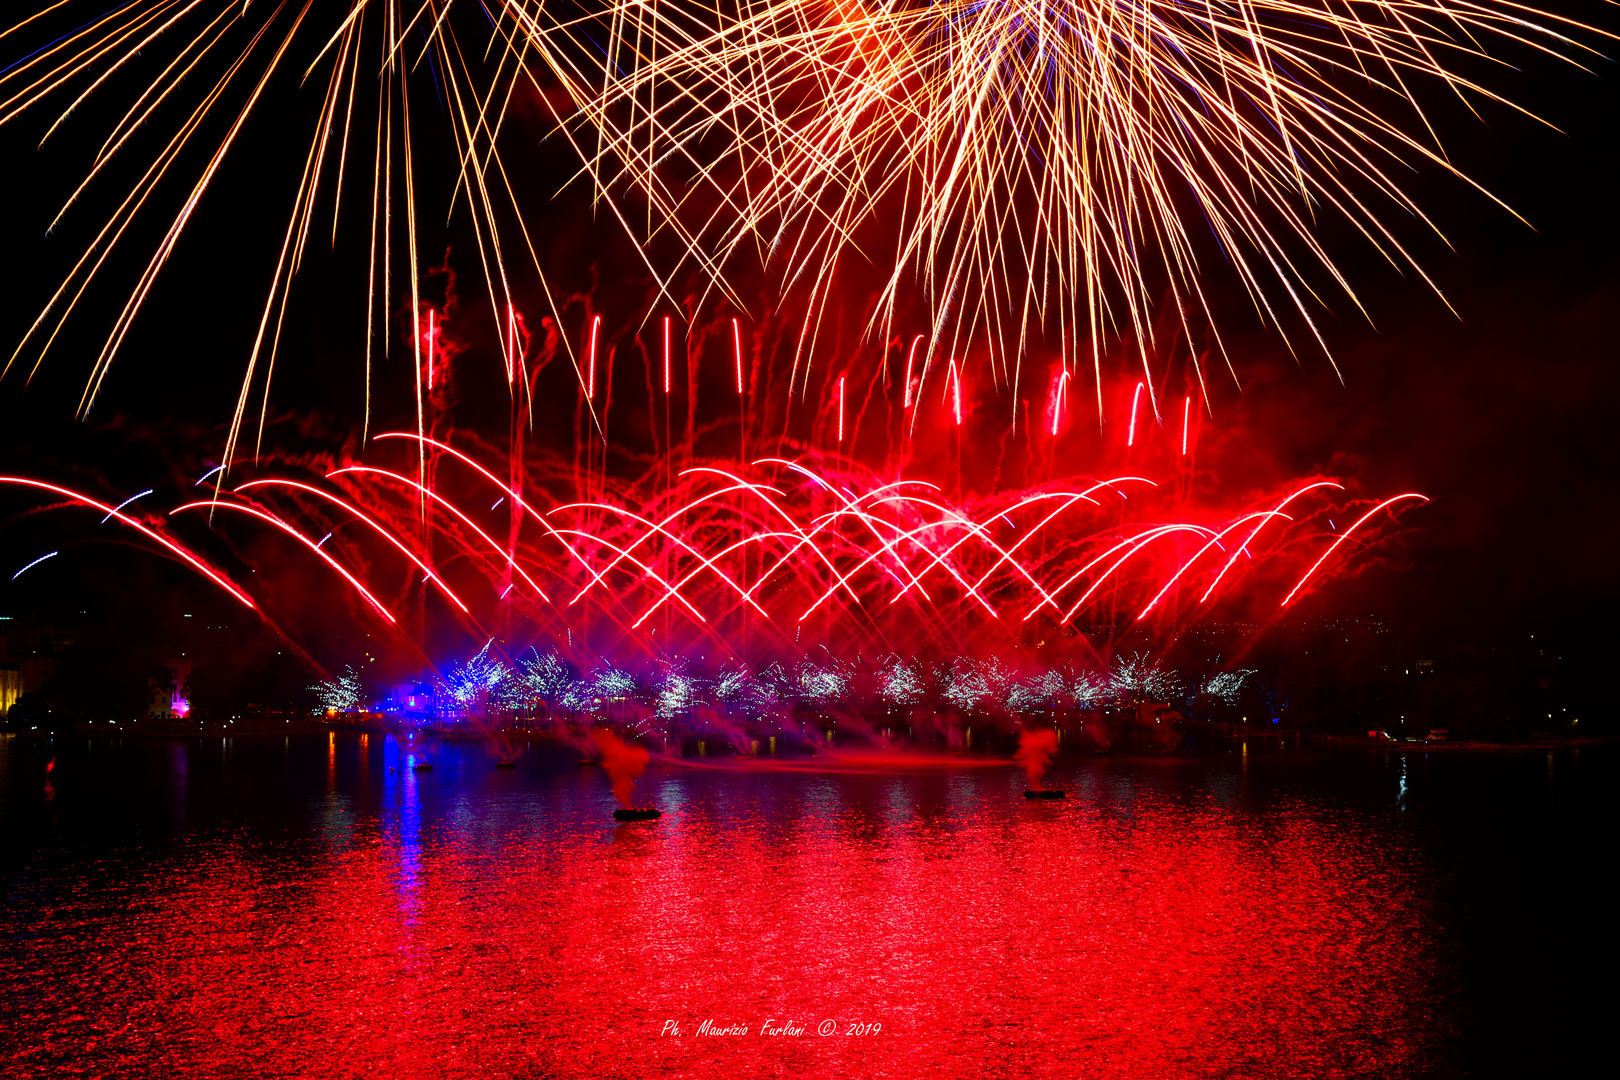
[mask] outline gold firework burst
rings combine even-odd
[[[50,226],[112,181],[114,158],[137,159],[133,182],[107,200],[113,207],[5,364],[37,371],[80,301],[143,216],[166,219],[159,244],[146,259],[93,363],[78,407],[89,411],[137,317],[231,153],[253,139],[302,162],[249,355],[224,455],[229,464],[257,392],[260,434],[291,289],[311,238],[329,229],[336,244],[340,212],[351,206],[369,213],[370,256],[366,290],[366,407],[369,420],[373,354],[388,347],[386,327],[402,245],[411,314],[421,324],[417,222],[426,202],[419,186],[421,127],[412,105],[437,98],[431,114],[444,116],[455,155],[447,210],[466,209],[503,354],[512,356],[512,281],[504,238],[515,220],[521,250],[540,274],[539,257],[517,210],[516,187],[495,148],[517,89],[558,60],[531,14],[520,27],[505,5],[452,0],[132,0],[110,9],[95,0],[58,0],[0,25],[0,43],[26,51],[31,33],[43,43],[0,72],[0,128],[45,108],[59,111],[41,141],[64,138],[86,100],[120,93],[115,119]],[[421,412],[423,363],[416,357],[416,398]]]
[[[1414,165],[1432,165],[1472,184],[1448,159],[1423,101],[1430,91],[1453,95],[1467,104],[1507,101],[1468,73],[1493,62],[1487,43],[1536,49],[1573,62],[1592,51],[1573,38],[1602,32],[1507,0],[747,0],[719,7],[658,0],[615,0],[597,29],[607,43],[606,75],[592,87],[576,80],[578,119],[595,135],[588,166],[603,193],[627,183],[645,193],[661,227],[678,232],[686,252],[716,276],[746,249],[806,292],[810,314],[795,362],[809,355],[834,276],[856,257],[872,259],[885,279],[866,328],[888,341],[898,302],[919,284],[933,311],[926,371],[985,334],[1000,376],[1014,381],[1031,332],[1057,329],[1066,365],[1087,355],[1094,368],[1106,339],[1123,333],[1147,355],[1153,344],[1153,299],[1167,285],[1183,322],[1211,311],[1201,274],[1214,240],[1264,320],[1281,329],[1288,310],[1321,342],[1313,312],[1325,284],[1356,301],[1355,289],[1320,238],[1318,218],[1328,212],[1345,219],[1384,258],[1435,286],[1387,219],[1400,214],[1440,230],[1396,179]]]

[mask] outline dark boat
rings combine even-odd
[[[432,771],[433,765],[429,763],[420,763],[412,765],[413,771],[420,772]]]
[[[513,761],[496,761],[494,764],[496,768],[505,769],[514,769],[517,767],[517,763],[514,759]]]
[[[1027,789],[1024,793],[1025,799],[1040,800],[1052,800],[1065,798],[1065,792],[1060,789]]]
[[[613,815],[615,820],[623,822],[631,822],[655,820],[661,817],[661,811],[649,808],[621,808],[615,810]]]
[[[592,766],[601,764],[598,759],[584,758],[579,761],[580,766]]]

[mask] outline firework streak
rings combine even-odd
[[[603,14],[562,31],[540,17],[543,4],[511,5],[537,47],[571,31],[607,52],[606,76],[592,84],[573,81],[590,167],[603,191],[623,184],[645,193],[697,263],[712,272],[761,253],[806,294],[805,359],[837,271],[876,259],[879,279],[869,327],[886,341],[919,282],[934,316],[920,371],[945,366],[979,335],[987,336],[1014,385],[1030,333],[1058,329],[1066,356],[1097,361],[1108,336],[1122,330],[1149,354],[1154,310],[1167,284],[1178,312],[1211,315],[1202,262],[1222,255],[1266,319],[1319,338],[1311,307],[1325,289],[1356,296],[1318,235],[1321,214],[1339,215],[1385,258],[1426,277],[1389,221],[1411,218],[1438,231],[1397,178],[1421,165],[1473,185],[1446,157],[1423,97],[1504,100],[1469,75],[1499,42],[1572,58],[1591,51],[1567,35],[1603,32],[1505,0],[1237,0],[1213,5],[1157,0],[940,0],[740,0],[735,6],[612,0]]]
[[[774,262],[806,310],[794,373],[806,378],[835,270],[880,254],[870,322],[886,341],[917,282],[934,318],[924,349],[908,351],[908,380],[952,367],[952,396],[961,397],[961,360],[982,332],[1009,383],[1018,386],[1030,342],[1052,329],[1067,365],[1091,358],[1101,410],[1100,352],[1121,332],[1146,358],[1154,346],[1153,309],[1208,317],[1203,263],[1219,251],[1264,317],[1314,327],[1312,297],[1354,291],[1318,238],[1321,214],[1340,215],[1388,261],[1420,271],[1387,218],[1435,226],[1397,181],[1417,165],[1458,175],[1426,114],[1422,96],[1503,102],[1467,72],[1488,69],[1497,42],[1579,61],[1602,30],[1505,0],[1247,0],[1208,5],[1151,0],[950,0],[926,5],[884,0],[743,0],[734,6],[629,0],[557,7],[532,0],[318,0],[294,4],[209,0],[45,0],[10,5],[0,24],[0,122],[31,147],[77,140],[84,175],[41,222],[48,233],[77,209],[93,234],[4,365],[36,370],[98,278],[136,267],[94,359],[79,406],[87,411],[202,204],[219,195],[227,159],[247,146],[289,163],[277,237],[224,457],[235,460],[240,429],[256,415],[261,435],[293,281],[313,239],[345,240],[339,217],[361,213],[365,275],[353,327],[363,335],[367,417],[387,313],[408,298],[418,434],[435,376],[433,319],[422,290],[418,208],[463,210],[512,392],[523,329],[513,314],[519,269],[535,273],[551,318],[560,319],[519,190],[498,149],[503,132],[529,141],[533,126],[508,120],[538,105],[570,141],[549,143],[583,164],[601,192],[628,183],[650,199],[651,218],[604,197],[597,204],[634,235],[664,232],[721,294],[738,301],[733,255]],[[594,399],[597,356],[577,357],[564,339],[573,374]],[[675,271],[658,272],[650,248],[640,253],[666,296]],[[159,241],[128,264],[126,248],[152,232]],[[740,334],[732,324],[738,395],[744,394]],[[1146,366],[1147,411],[1160,413]]]
[[[1070,627],[1145,623],[1175,629],[1233,603],[1277,611],[1360,564],[1366,547],[1390,534],[1397,514],[1426,498],[1413,492],[1373,501],[1353,499],[1331,478],[1301,480],[1236,513],[1199,520],[1147,475],[1069,478],[1014,492],[955,500],[924,479],[881,480],[846,460],[813,455],[691,467],[651,497],[630,486],[589,498],[557,499],[533,478],[518,492],[478,458],[437,440],[394,431],[378,436],[380,448],[433,455],[439,488],[429,489],[405,472],[359,463],[330,469],[322,480],[260,475],[211,500],[185,501],[169,512],[172,527],[265,528],[290,536],[371,617],[395,625],[402,605],[442,601],[444,614],[480,636],[491,626],[531,625],[535,639],[568,635],[649,656],[698,647],[719,658],[828,644],[836,652],[931,651],[939,656],[992,649],[1030,633]],[[120,512],[119,517],[247,602],[246,595],[178,543]],[[11,482],[58,493],[106,513],[109,505],[63,489],[18,479]]]

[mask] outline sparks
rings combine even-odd
[[[1274,517],[1287,517],[1282,512],[1293,502],[1312,491],[1327,488],[1342,490],[1342,485],[1332,480],[1321,480],[1298,488],[1274,507],[1271,514],[1260,517],[1258,523],[1245,540],[1232,554],[1200,599],[1199,604],[1206,603],[1240,556],[1247,553],[1261,530]]]
[[[1064,395],[1064,390],[1069,377],[1066,369],[1060,373],[1056,390],[1053,397],[1052,421],[1051,432],[1054,437],[1058,434]]]
[[[457,595],[427,567],[426,563],[412,552],[410,548],[372,516],[367,514],[351,503],[337,496],[308,484],[288,479],[266,479],[247,483],[235,489],[239,492],[272,486],[286,487],[310,494],[341,508],[365,524],[408,558],[427,575],[424,580],[434,580],[441,590],[465,613],[469,610]]]
[[[1136,432],[1139,401],[1144,387],[1143,382],[1138,382],[1133,393],[1128,430],[1127,448],[1133,446]]]
[[[840,444],[844,441],[845,423],[845,376],[840,376],[838,383],[838,440]]]
[[[508,307],[506,348],[505,352],[507,381],[510,388],[514,384],[517,371],[521,365],[522,357],[519,335],[521,324],[514,305],[509,303]]]
[[[1427,497],[1418,493],[1405,493],[1386,500],[1375,506],[1345,530],[1311,567],[1282,601],[1282,606],[1286,607],[1316,572],[1332,555],[1359,527],[1376,514],[1404,500],[1414,499],[1424,502],[1429,501]]]
[[[136,530],[163,547],[223,588],[250,609],[256,608],[254,602],[244,593],[186,549],[111,506],[69,489],[45,482],[19,477],[0,477],[0,485],[17,485],[52,492],[104,512]]]
[[[910,408],[912,404],[914,360],[918,345],[924,340],[924,335],[919,334],[915,336],[908,351],[904,388],[904,408]]]
[[[502,619],[520,615],[564,633],[569,608],[589,602],[590,619],[608,618],[630,639],[658,649],[685,648],[703,638],[724,649],[746,610],[750,634],[775,635],[784,648],[818,611],[837,621],[854,649],[886,641],[898,625],[881,614],[893,609],[911,643],[944,645],[956,638],[965,607],[986,627],[1026,623],[1045,609],[1058,624],[1072,622],[1087,610],[1188,624],[1213,610],[1202,605],[1220,588],[1271,589],[1288,604],[1328,569],[1344,536],[1322,553],[1306,520],[1323,521],[1328,505],[1300,519],[1284,511],[1307,493],[1339,489],[1336,480],[1305,482],[1280,502],[1213,519],[1198,511],[1180,482],[1162,489],[1144,477],[1045,482],[1021,491],[953,499],[937,486],[918,480],[880,480],[840,456],[833,465],[768,457],[734,469],[696,464],[655,495],[591,490],[588,498],[539,513],[471,455],[409,433],[382,433],[377,439],[410,438],[442,454],[435,489],[397,472],[358,464],[332,470],[329,481],[343,485],[342,497],[302,481],[269,477],[242,484],[236,492],[286,493],[297,509],[326,514],[310,496],[342,511],[341,522],[362,522],[406,557],[477,625],[488,622],[450,591],[419,552],[435,551],[487,576]],[[387,594],[361,578],[387,575],[355,542],[341,545],[359,564],[352,572],[323,550],[337,524],[330,518],[288,519],[255,502],[206,500],[178,508],[228,510],[266,522],[293,536],[344,578],[358,597],[392,619],[378,598]],[[507,504],[545,529],[500,545],[474,521],[479,504],[494,510]],[[839,378],[839,440],[846,447],[852,438],[847,374]],[[528,602],[520,583],[542,602],[546,576],[570,593],[543,608]],[[1167,604],[1176,588],[1204,590],[1199,604]],[[963,365],[952,359],[945,374],[955,403]],[[682,612],[684,630],[651,616],[673,608]],[[1349,530],[1357,535],[1371,515],[1415,494],[1380,503]],[[419,499],[441,508],[424,525],[415,510]],[[1307,547],[1313,567],[1298,583],[1292,579]],[[1140,484],[1130,505],[1112,500]],[[1197,541],[1190,559],[1179,540]],[[1269,542],[1255,547],[1263,527]]]
[[[961,372],[953,358],[949,364],[948,373],[952,398],[954,422],[956,426],[960,426],[962,422],[961,383]]]
[[[357,578],[294,526],[274,515],[257,507],[242,503],[205,501],[185,504],[171,511],[171,515],[196,508],[227,509],[246,513],[272,525],[296,539],[311,550],[350,584],[352,588],[392,625],[397,620]]]
[[[33,560],[24,566],[14,574],[12,580],[14,581],[31,568],[38,565],[43,562],[56,556],[59,552],[53,551]]]
[[[439,169],[419,169],[427,132],[411,115],[439,116],[460,167],[443,170],[449,206],[470,213],[495,335],[512,301],[502,217],[521,209],[501,161],[489,106],[514,92],[526,63],[510,62],[515,35],[557,32],[549,22],[541,28],[524,0],[472,6],[431,0],[360,0],[339,4],[173,3],[168,0],[130,0],[74,18],[73,9],[110,6],[61,0],[48,8],[64,14],[80,29],[58,38],[35,10],[0,16],[0,32],[24,59],[0,69],[0,126],[31,110],[50,123],[43,137],[50,140],[92,95],[104,98],[105,131],[89,134],[87,168],[42,230],[49,233],[71,212],[93,215],[82,223],[93,238],[73,261],[7,363],[41,364],[94,282],[131,270],[122,302],[92,357],[79,409],[93,408],[109,371],[163,272],[175,261],[200,204],[234,194],[246,198],[232,213],[258,215],[268,200],[284,205],[270,281],[251,314],[257,325],[227,435],[223,465],[234,461],[243,425],[265,408],[249,401],[257,389],[266,402],[295,279],[310,241],[328,229],[337,244],[341,212],[369,217],[367,250],[363,305],[355,314],[366,322],[365,404],[368,421],[378,329],[398,306],[396,267],[406,265],[413,335],[420,332],[419,182]],[[271,190],[254,177],[233,188],[231,162],[245,143],[253,153],[300,165]],[[142,153],[140,136],[156,131],[150,150],[127,171],[133,181],[98,201],[112,162]],[[559,316],[532,245],[523,244],[555,318]],[[153,250],[127,252],[131,236],[159,236]],[[468,58],[504,50],[504,58],[482,65]],[[286,123],[254,124],[267,109]],[[330,224],[324,227],[317,203],[330,201]],[[414,344],[415,379],[421,376],[420,338]],[[556,52],[528,54],[556,67]]]
[[[515,572],[527,582],[542,599],[548,599],[543,590],[518,564],[514,557],[493,540],[488,533],[480,528],[461,510],[442,496],[419,482],[388,470],[358,466],[351,466],[335,470],[327,475],[329,479],[341,475],[379,475],[409,486],[418,492],[419,496],[430,500],[448,510],[477,536]]]
[[[111,519],[115,514],[137,500],[153,493],[153,489],[148,489],[138,494],[130,497],[116,507],[103,518],[100,523],[104,524]]]
[[[867,330],[884,336],[920,280],[927,280],[935,342],[951,337],[951,352],[982,331],[1010,375],[1032,329],[1056,322],[1064,339],[1088,342],[1097,376],[1110,327],[1123,324],[1146,356],[1163,278],[1170,287],[1169,309],[1213,321],[1204,286],[1206,229],[1273,328],[1323,344],[1311,308],[1313,265],[1355,304],[1354,288],[1322,240],[1321,213],[1335,212],[1381,254],[1432,283],[1391,221],[1408,216],[1435,230],[1399,177],[1425,164],[1477,188],[1449,159],[1418,90],[1504,101],[1472,74],[1494,38],[1576,63],[1589,49],[1570,34],[1611,34],[1505,0],[1370,0],[1346,5],[1270,0],[1188,5],[1175,0],[1026,0],[828,5],[822,0],[749,0],[703,9],[648,0],[612,0],[609,38],[577,41],[605,53],[603,76],[565,81],[594,150],[586,165],[603,190],[628,183],[652,202],[649,235],[675,229],[695,262],[717,268],[756,244],[782,254],[780,276],[803,290],[808,311],[825,311],[842,267],[886,250]],[[672,182],[663,164],[676,158],[698,165],[689,183]],[[525,23],[536,49],[555,49],[551,27]],[[735,212],[697,211],[720,202]]]
[[[601,315],[593,316],[589,340],[587,375],[587,399],[594,401],[597,361],[597,351],[599,330],[601,322]]]

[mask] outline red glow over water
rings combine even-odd
[[[690,769],[655,761],[636,796],[666,813],[653,825],[616,825],[604,773],[531,745],[515,770],[497,770],[478,747],[432,747],[433,772],[412,773],[393,740],[209,740],[99,748],[61,763],[45,796],[22,792],[23,750],[7,744],[8,850],[0,1004],[6,1073],[196,1076],[1028,1076],[1033,1077],[1394,1076],[1442,1073],[1455,1035],[1435,882],[1401,807],[1365,807],[1287,784],[1253,785],[1254,760],[1238,754],[1198,762],[1058,759],[1047,778],[1070,792],[1064,803],[1028,803],[1016,766],[846,771]],[[108,815],[110,840],[79,843],[94,815]],[[747,1034],[700,1036],[702,1020]],[[804,1033],[761,1035],[766,1020]]]

